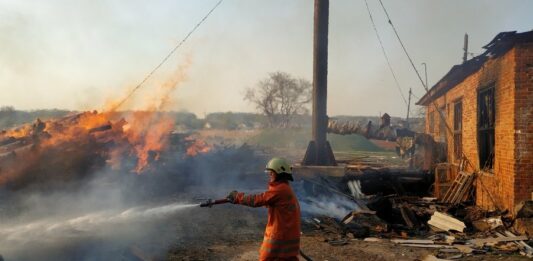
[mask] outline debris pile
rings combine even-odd
[[[385,196],[381,195],[373,195],[357,201],[360,208],[349,213],[341,220],[326,216],[312,216],[304,219],[304,230],[308,233],[317,233],[323,241],[335,246],[350,244],[354,240],[361,240],[378,243],[387,241],[406,247],[412,247],[429,249],[435,252],[434,258],[454,259],[468,256],[484,254],[502,254],[509,255],[517,253],[528,257],[533,258],[532,238],[533,210],[533,201],[526,202],[522,208],[515,217],[504,211],[486,211],[471,205],[466,194],[469,189],[471,176],[465,175],[465,183],[455,184],[456,190],[450,189],[445,198],[454,198],[455,203],[435,198],[394,194]]]

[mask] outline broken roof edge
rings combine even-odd
[[[483,53],[461,64],[454,65],[447,74],[443,77],[427,92],[416,102],[416,105],[428,106],[431,102],[439,97],[465,80],[469,76],[475,73],[490,59],[495,59],[505,54],[514,47],[517,43],[528,42],[533,42],[533,30],[516,34],[516,31],[502,32],[497,34],[487,45],[482,47],[487,50]]]

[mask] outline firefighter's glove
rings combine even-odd
[[[235,204],[237,199],[238,191],[233,190],[235,191],[230,192],[228,196],[226,198],[230,203]]]

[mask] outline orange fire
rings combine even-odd
[[[138,173],[145,169],[151,160],[158,160],[160,152],[164,150],[168,141],[168,135],[172,131],[174,124],[174,120],[163,114],[159,114],[154,111],[149,112],[135,112],[129,117],[130,119],[128,124],[124,126],[124,130],[129,143],[133,145],[136,154],[138,159],[137,165],[135,171]]]
[[[31,131],[31,125],[24,125],[24,126],[14,129],[5,131],[2,135],[3,136],[8,137],[19,138],[24,137],[30,135]]]
[[[143,110],[131,112],[119,112],[115,110],[120,102],[110,102],[104,112],[84,112],[45,122],[39,120],[32,124],[28,124],[13,130],[0,131],[0,142],[8,143],[15,139],[18,143],[8,150],[6,145],[0,152],[0,157],[11,153],[17,157],[23,152],[15,151],[23,146],[26,148],[35,147],[39,150],[31,149],[31,155],[21,156],[15,167],[0,169],[0,185],[28,170],[31,163],[24,164],[25,159],[35,158],[37,162],[48,147],[60,151],[65,149],[65,153],[70,154],[69,150],[80,150],[82,144],[99,144],[100,148],[107,144],[111,145],[99,153],[111,167],[120,168],[122,159],[135,157],[136,165],[132,171],[140,173],[147,169],[150,163],[158,160],[161,154],[168,147],[168,139],[175,125],[174,121],[165,111],[173,105],[172,93],[187,77],[186,71],[191,65],[190,56],[186,56],[185,62],[178,65],[176,69],[162,81],[152,81],[151,97],[142,97],[145,101]],[[190,153],[195,154],[209,150],[204,144],[198,143]]]
[[[0,140],[10,137],[18,139],[27,144],[32,144],[44,151],[48,148],[59,148],[76,149],[77,145],[92,142],[103,144],[113,144],[111,149],[108,153],[108,162],[113,166],[120,166],[120,160],[125,155],[136,156],[137,162],[134,172],[141,173],[151,161],[158,160],[160,152],[165,150],[168,142],[168,138],[174,126],[174,120],[164,114],[153,111],[137,111],[123,115],[119,113],[99,113],[95,111],[81,113],[56,120],[52,120],[44,122],[40,121],[22,127],[14,131],[10,131],[0,134]]]
[[[190,136],[185,139],[185,140],[190,141],[193,143],[188,147],[186,151],[186,155],[193,157],[198,155],[199,154],[204,154],[209,152],[213,147],[203,140],[201,139],[195,139],[194,137]]]

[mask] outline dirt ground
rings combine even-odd
[[[333,246],[324,241],[322,237],[318,235],[302,235],[302,240],[301,247],[305,254],[316,261],[321,260],[326,261],[363,260],[381,261],[410,260],[422,260],[429,255],[437,255],[437,251],[418,248],[399,246],[389,242],[366,242],[362,240],[353,240],[346,245],[338,246]],[[217,244],[203,248],[192,248],[170,251],[168,258],[169,261],[185,260],[229,260],[250,261],[258,259],[258,249],[261,242],[258,240],[236,240],[236,241]],[[460,258],[459,260],[485,260],[489,261],[494,260],[504,261],[517,260],[531,260],[516,254],[485,254]]]
[[[181,229],[180,238],[167,253],[166,258],[160,259],[170,261],[193,260],[218,261],[235,260],[250,261],[258,259],[258,250],[261,244],[267,214],[264,209],[253,209],[240,206],[227,205],[207,210],[199,209],[192,210],[189,216],[192,220],[187,222],[187,226]],[[380,242],[369,242],[358,239],[351,239],[344,245],[333,246],[326,242],[323,232],[304,226],[301,241],[301,248],[304,253],[315,261],[371,260],[375,261],[422,260],[430,254],[437,256],[439,250],[400,246],[390,242],[386,239]],[[531,260],[516,254],[504,254],[489,253],[480,255],[464,257],[459,260],[488,260],[501,260],[505,261],[516,260]]]

